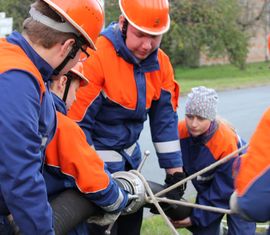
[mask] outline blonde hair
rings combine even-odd
[[[217,116],[216,119],[217,123],[222,123],[229,127],[232,131],[236,133],[236,129],[232,124],[232,123],[220,116]]]
[[[47,49],[51,48],[58,43],[63,43],[67,40],[71,38],[75,39],[76,35],[72,33],[64,33],[51,28],[39,22],[38,22],[31,17],[28,18],[23,21],[23,30],[22,32],[26,34],[31,41],[31,42],[42,46]],[[57,14],[54,10],[50,8],[48,4],[41,0],[38,0],[32,4],[31,7],[33,7],[44,15],[58,22],[63,22],[63,20],[61,16]]]

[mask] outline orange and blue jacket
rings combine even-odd
[[[261,119],[250,141],[247,153],[240,158],[236,160],[237,162],[236,166],[238,166],[236,179],[235,180],[235,184],[237,196],[237,203],[240,209],[240,211],[251,219],[255,221],[270,221],[270,199],[269,201],[270,193],[270,136],[269,132],[270,128],[270,108],[264,114]]]
[[[159,163],[162,168],[169,168],[182,166],[182,161],[180,157],[180,148],[178,139],[177,126],[178,119],[176,109],[178,104],[179,88],[174,78],[173,70],[169,59],[162,50],[158,49],[153,52],[149,57],[142,61],[138,61],[129,50],[126,46],[117,23],[113,23],[103,31],[96,44],[98,49],[93,54],[86,63],[85,69],[86,75],[90,81],[88,86],[80,88],[77,95],[77,100],[71,108],[68,115],[78,123],[84,131],[90,144],[94,144],[95,148],[99,152],[112,150],[117,152],[110,158],[107,154],[103,160],[106,161],[111,172],[123,170],[126,161],[133,169],[138,167],[141,157],[139,147],[136,143],[143,128],[144,123],[149,115],[152,138],[159,159]]]
[[[184,169],[187,175],[191,175],[199,171],[221,159],[243,146],[244,142],[228,125],[221,121],[213,121],[207,133],[197,137],[192,137],[187,129],[185,121],[181,121],[178,126],[183,163],[184,163]],[[232,171],[232,165],[235,158],[233,158],[225,163],[193,179],[192,182],[198,194],[196,200],[197,204],[217,207],[229,209],[229,199],[234,190]],[[200,227],[207,227],[217,220],[224,216],[220,213],[216,213],[194,208],[190,217],[193,225]],[[243,224],[243,230],[246,228]],[[244,232],[242,234],[250,234]]]
[[[46,149],[46,163],[44,169],[44,175],[46,182],[49,196],[54,196],[68,188],[74,188],[85,194],[86,199],[87,198],[108,212],[117,212],[123,209],[127,202],[127,198],[126,193],[122,193],[115,181],[111,177],[110,173],[105,170],[104,162],[99,157],[93,148],[88,144],[84,133],[78,125],[72,120],[66,116],[66,110],[65,103],[57,96],[53,94],[54,101],[56,106],[58,122],[56,133],[53,139]]]
[[[0,115],[0,180],[0,215],[11,213],[22,234],[53,234],[52,211],[48,203],[46,187],[42,173],[42,168],[44,157],[44,150],[54,134],[56,126],[56,119],[54,103],[47,85],[50,78],[53,72],[53,68],[37,54],[24,38],[17,32],[15,32],[5,39],[0,40],[0,98],[1,102]]]

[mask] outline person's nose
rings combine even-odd
[[[143,49],[146,50],[151,50],[152,48],[152,43],[150,38],[145,38],[143,42]]]
[[[195,116],[194,119],[193,119],[191,124],[193,128],[194,127],[197,127],[198,125],[198,120]]]

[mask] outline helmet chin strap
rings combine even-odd
[[[72,49],[63,61],[58,67],[54,69],[53,74],[54,75],[59,75],[59,74],[64,67],[66,66],[69,61],[69,60],[74,59],[77,53],[82,46],[87,44],[86,40],[81,36],[75,39],[75,43],[72,45]]]
[[[71,50],[64,60],[63,61],[58,67],[54,69],[53,74],[54,75],[59,75],[59,74],[62,70],[67,64],[70,61],[68,60],[74,59],[77,53],[82,46],[86,44],[85,40],[81,37],[76,39],[74,45],[73,45]]]
[[[62,100],[66,103],[67,98],[68,94],[72,79],[72,76],[69,72],[65,75],[67,76],[67,80],[63,96]]]

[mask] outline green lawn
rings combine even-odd
[[[141,235],[172,235],[173,233],[166,223],[164,221],[161,216],[157,215],[153,215],[155,216],[151,216],[143,220],[143,223],[141,231]],[[257,223],[257,226],[256,233],[261,234],[266,234],[267,228],[268,223]],[[191,235],[191,231],[190,233],[187,229],[179,229],[177,230],[179,234],[180,235]],[[223,229],[225,229],[222,231],[226,231],[227,226],[226,221],[226,216],[225,216],[222,221],[223,226],[224,225]]]
[[[150,216],[150,217],[143,220],[143,223],[141,231],[141,235],[172,235],[173,233],[161,216],[157,215],[153,216]],[[179,234],[184,235],[191,235],[191,234],[188,230],[184,229],[180,229],[176,230],[179,231]]]
[[[232,89],[236,89],[244,87],[258,86],[268,84],[270,84],[270,62],[263,62],[259,63],[247,64],[246,68],[245,70],[241,70],[234,66],[230,65],[225,65],[207,66],[195,69],[183,68],[177,67],[175,70],[175,78],[179,83],[181,87],[181,94],[185,94],[189,92],[192,87],[202,85],[214,88],[217,90]]]

